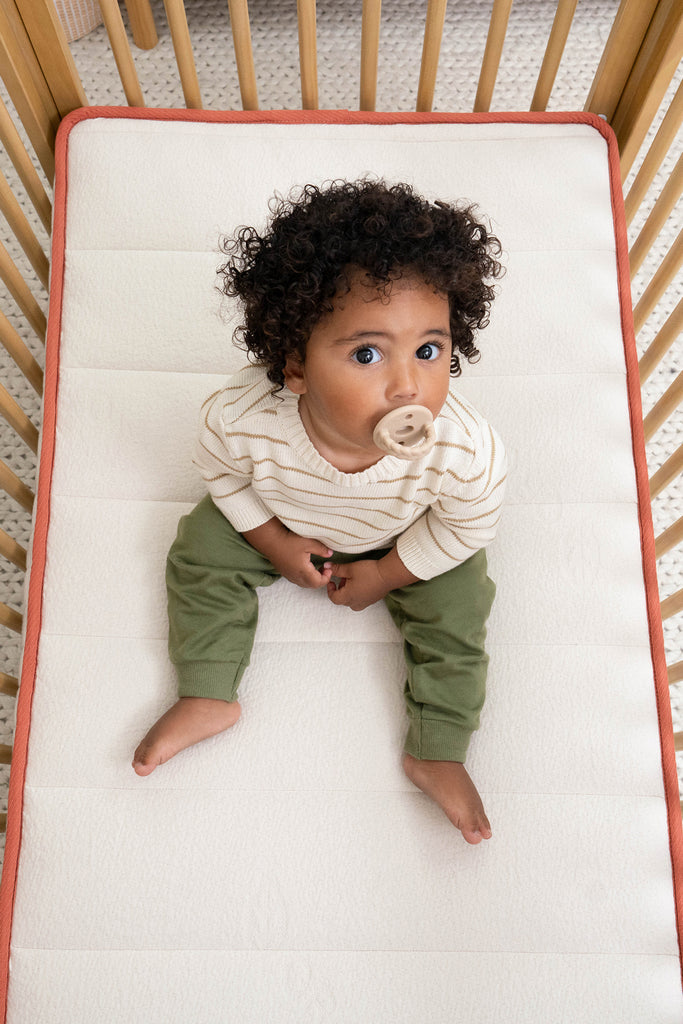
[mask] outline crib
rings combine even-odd
[[[679,131],[682,119],[683,10],[678,0],[617,0],[595,66],[585,68],[587,88],[565,109],[553,107],[575,21],[583,13],[577,0],[537,4],[544,32],[544,50],[535,70],[532,96],[517,94],[503,111],[496,106],[497,85],[514,67],[521,43],[510,30],[515,18],[513,0],[481,4],[477,44],[462,33],[458,3],[430,0],[423,5],[393,5],[404,15],[419,20],[421,31],[408,59],[413,73],[398,85],[392,84],[392,66],[405,57],[392,50],[392,3],[374,0],[345,4],[357,32],[353,61],[335,43],[332,3],[273,3],[246,0],[215,4],[215,39],[222,38],[226,81],[219,88],[201,61],[208,59],[194,42],[194,11],[180,0],[99,0],[111,57],[106,71],[112,81],[115,67],[116,94],[98,92],[98,81],[83,81],[77,67],[78,47],[69,43],[53,0],[4,0],[0,7],[0,137],[4,145],[0,201],[6,222],[6,241],[0,248],[3,312],[0,314],[4,382],[0,385],[0,407],[6,426],[0,464],[4,529],[0,531],[7,599],[0,604],[4,654],[0,673],[0,692],[7,708],[19,700],[15,743],[0,746],[0,764],[11,767],[8,815],[1,815],[7,831],[1,906],[4,1020],[16,1024],[86,1020],[397,1021],[417,1016],[438,1024],[448,1020],[674,1021],[680,1019],[681,891],[683,886],[682,822],[674,751],[683,750],[683,729],[673,730],[669,694],[675,706],[683,679],[678,627],[683,600],[676,550],[683,538],[683,516],[680,515],[683,444],[681,444],[680,402],[683,392],[679,350],[675,350],[683,319],[680,297],[681,231],[675,225],[682,184]],[[53,917],[70,915],[66,894],[56,895],[58,871],[76,904],[86,875],[95,892],[113,866],[95,840],[85,839],[83,874],[67,871],[78,832],[101,831],[104,845],[121,839],[124,785],[114,769],[94,785],[90,818],[64,819],[55,810],[30,817],[26,780],[34,770],[36,792],[51,785],[48,753],[64,801],[79,785],[75,763],[63,743],[49,736],[51,714],[65,725],[57,701],[68,701],[68,689],[40,702],[41,662],[80,616],[86,623],[87,637],[106,634],[102,649],[86,648],[105,673],[107,659],[116,660],[117,638],[126,634],[114,605],[129,602],[151,630],[155,613],[122,588],[113,587],[113,627],[103,626],[81,596],[62,555],[50,561],[44,552],[64,535],[64,551],[77,561],[83,552],[83,570],[91,575],[97,568],[96,542],[110,528],[107,516],[97,519],[98,487],[114,496],[137,449],[124,429],[120,466],[110,479],[92,474],[92,489],[86,496],[56,463],[56,491],[51,490],[54,457],[63,434],[78,434],[78,409],[95,420],[103,406],[109,422],[102,430],[92,429],[98,440],[73,441],[82,461],[92,463],[106,451],[113,461],[118,457],[104,435],[118,423],[114,410],[132,387],[135,408],[136,373],[162,371],[160,389],[169,381],[168,400],[201,398],[198,383],[236,368],[209,314],[202,320],[207,352],[191,358],[179,342],[172,342],[167,364],[158,363],[174,330],[170,315],[157,328],[150,312],[143,328],[151,336],[151,362],[123,342],[124,364],[111,338],[103,338],[103,352],[87,353],[87,331],[78,326],[80,316],[92,331],[104,323],[86,296],[95,285],[99,255],[88,270],[87,253],[94,252],[109,230],[112,251],[141,251],[156,244],[134,226],[121,233],[106,204],[129,201],[132,221],[140,218],[139,196],[159,195],[164,179],[156,170],[173,145],[176,152],[201,152],[209,167],[239,144],[255,154],[255,191],[261,188],[258,155],[280,145],[281,160],[287,168],[301,166],[297,146],[306,149],[327,170],[320,132],[343,167],[347,148],[350,168],[369,147],[393,169],[405,167],[430,178],[428,158],[419,155],[432,144],[439,153],[453,153],[453,164],[476,198],[477,147],[487,146],[491,164],[499,167],[488,176],[479,171],[492,198],[505,175],[503,160],[510,161],[512,183],[518,190],[533,166],[529,157],[516,155],[537,144],[540,164],[547,132],[549,165],[561,176],[566,165],[567,183],[576,181],[589,210],[600,187],[613,198],[603,208],[595,206],[596,238],[616,237],[616,259],[598,257],[582,277],[576,267],[564,294],[579,297],[595,277],[610,276],[616,298],[605,336],[618,328],[623,336],[628,380],[629,441],[635,464],[633,494],[638,490],[638,535],[622,524],[620,511],[602,532],[599,519],[584,524],[604,553],[582,569],[600,579],[603,559],[618,556],[622,542],[637,546],[644,587],[642,626],[648,638],[653,677],[651,720],[642,724],[630,718],[622,733],[608,739],[602,761],[592,745],[594,774],[577,783],[578,793],[590,805],[591,787],[600,776],[618,804],[623,796],[606,765],[626,736],[649,749],[656,723],[658,757],[647,763],[648,787],[655,771],[662,771],[661,825],[665,821],[671,866],[658,859],[662,845],[641,851],[635,836],[638,831],[623,824],[640,804],[608,821],[625,830],[626,860],[653,866],[647,896],[652,906],[628,902],[623,933],[639,918],[648,937],[661,932],[661,942],[636,950],[614,940],[612,945],[589,916],[610,871],[619,874],[610,851],[589,877],[576,865],[585,852],[577,830],[566,832],[570,846],[576,840],[572,873],[566,865],[558,865],[558,893],[549,880],[539,883],[540,899],[567,916],[567,939],[530,912],[528,930],[544,932],[546,946],[506,933],[509,947],[490,949],[468,903],[471,947],[431,903],[445,946],[427,931],[409,948],[391,945],[389,916],[373,907],[372,876],[378,892],[388,902],[392,890],[377,874],[364,875],[366,908],[373,928],[353,925],[353,948],[345,948],[338,928],[309,932],[290,921],[297,898],[312,921],[319,906],[309,892],[306,896],[293,880],[294,847],[311,835],[301,828],[270,884],[267,866],[247,880],[263,891],[249,913],[232,907],[240,921],[230,967],[211,941],[226,925],[206,907],[207,932],[178,924],[191,910],[179,895],[168,912],[168,932],[157,948],[150,934],[135,968],[136,949],[127,947],[125,925],[118,921],[105,928],[110,960],[91,931],[81,946],[76,922],[88,916],[81,910],[59,940]],[[228,784],[201,760],[187,762],[187,777],[174,774],[169,790],[147,790],[144,814],[181,847],[184,826],[201,837],[207,819],[176,794],[197,789],[215,812],[217,794]],[[143,537],[154,548],[157,533],[165,540],[175,509],[164,511],[158,524],[147,518],[148,509],[165,501],[187,503],[195,493],[181,474],[159,484],[159,492],[138,486],[132,496],[139,511],[112,529],[122,567],[142,589],[145,577],[126,554],[126,528],[130,525],[131,548]],[[407,798],[401,804],[390,752],[380,749],[375,789],[396,797],[396,812],[405,830],[425,828],[406,863],[434,856],[438,878],[451,879],[445,836],[432,819],[420,825]],[[266,605],[267,633],[254,673],[254,702],[262,713],[262,681],[286,658],[275,645],[305,638]],[[362,677],[366,658],[386,649],[386,661],[396,670],[385,623],[372,619],[360,628],[355,647],[344,648],[349,676]],[[375,815],[388,828],[370,793],[356,818],[339,794],[345,795],[341,775],[322,772],[340,818],[357,829],[364,825],[382,850],[391,849],[385,836],[373,833]],[[175,85],[168,98],[149,106],[144,76],[154,75],[154,54],[172,48],[176,63]],[[303,804],[288,803],[297,780],[270,758],[259,774],[262,789],[268,768],[285,779],[264,805],[315,815],[313,795],[303,786]],[[466,46],[480,48],[477,80],[465,83],[466,100],[455,78],[445,84],[441,76],[445,58]],[[605,622],[636,623],[629,596],[622,607],[616,578],[607,580]],[[574,232],[590,240],[590,218],[568,196],[566,218],[560,216],[569,252]],[[343,629],[307,602],[295,613],[328,630],[331,644],[345,645]],[[277,94],[269,33],[301,103]],[[600,466],[579,483],[596,489],[591,501],[615,506],[616,499],[600,489],[602,477],[612,483],[612,465]],[[630,672],[626,659],[605,639],[605,674],[614,684]],[[614,400],[607,394],[584,401],[578,386],[572,400],[587,424]],[[336,856],[338,846],[362,876],[348,836],[320,841],[319,859]],[[152,889],[135,888],[136,871],[150,887],[149,865],[133,858],[123,872],[144,906]],[[564,822],[572,800],[579,799],[558,779],[559,802],[566,798],[556,820],[549,809],[550,795],[538,805],[548,809],[547,822]],[[630,875],[618,879],[607,903],[613,936],[620,928],[617,906]],[[564,390],[580,372],[568,362],[556,368],[558,389],[551,404],[560,407]],[[635,751],[618,786],[634,780],[634,799],[641,800],[644,814],[652,822],[637,775]],[[270,843],[255,813],[234,804],[235,820]],[[104,173],[109,154],[120,154],[125,181],[140,192],[128,197],[114,173]],[[191,230],[184,222],[177,235],[163,233],[169,251],[195,245]],[[210,275],[211,252],[184,266],[195,283]],[[159,689],[145,698],[148,709],[166,693],[157,662],[144,663]],[[510,889],[518,882],[524,890],[523,851],[513,846]],[[464,1010],[441,973],[463,972]],[[457,862],[468,885],[482,886],[486,869]],[[331,917],[340,892],[319,894],[321,920]],[[185,435],[192,429],[182,415],[171,429],[173,443],[186,448]],[[389,682],[377,697],[379,715],[395,713]],[[188,998],[179,979],[184,961],[178,956],[185,935],[190,977]],[[92,199],[75,198],[74,191],[88,189],[88,173],[94,167],[104,184],[95,184]],[[615,370],[603,350],[591,369],[595,379]],[[326,874],[316,872],[316,861],[304,855],[305,866],[316,886],[326,888]],[[471,381],[472,394],[487,404],[486,377]],[[78,662],[76,648],[59,656],[67,676]],[[67,276],[79,266],[80,284],[62,297]],[[553,389],[553,374],[540,357],[536,372]],[[211,877],[210,856],[216,840],[207,839],[209,852],[196,858]],[[95,374],[79,394],[73,382],[91,368]],[[53,864],[40,854],[52,829]],[[339,95],[332,92],[340,64],[344,69],[344,88]],[[116,307],[123,330],[133,324],[123,304]],[[121,268],[121,282],[135,290],[134,273]],[[135,981],[130,999],[120,993],[131,971]],[[540,216],[552,217],[550,198],[539,200]],[[364,857],[373,859],[373,842],[358,840]],[[572,922],[568,889],[575,885],[577,910]],[[62,621],[49,608],[71,601]],[[182,291],[180,271],[167,267],[177,291]],[[192,195],[182,170],[178,172],[181,194]],[[116,917],[114,904],[103,901],[100,914]],[[501,336],[493,334],[493,353],[503,353]],[[365,909],[344,907],[339,915],[363,915]],[[422,972],[425,982],[409,981],[408,969]],[[579,943],[582,914],[589,949]],[[596,175],[582,186],[585,163]],[[520,226],[517,245],[521,254],[527,237]],[[614,456],[622,472],[624,440]],[[45,734],[47,753],[41,754],[36,738]],[[141,169],[149,159],[149,193]],[[180,932],[179,948],[174,950],[169,934]],[[224,1009],[235,992],[234,1017]],[[340,739],[331,731],[323,736],[331,746]],[[500,415],[507,415],[509,400],[501,397]],[[386,870],[404,870],[399,856]],[[97,375],[109,372],[106,393]],[[590,638],[591,651],[599,651],[600,637]],[[473,995],[489,988],[480,1006]],[[576,644],[568,630],[563,649]],[[51,919],[44,902],[55,900]],[[24,574],[29,610],[24,614]],[[558,521],[569,523],[569,513],[558,513]],[[604,705],[605,723],[615,705]],[[590,961],[582,980],[581,958]],[[634,580],[621,581],[630,595]],[[510,645],[503,625],[501,646]],[[148,798],[158,795],[162,811]],[[34,937],[44,929],[45,944]]]

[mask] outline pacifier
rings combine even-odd
[[[389,411],[377,424],[373,433],[373,442],[380,450],[405,460],[417,460],[430,452],[436,440],[436,434],[432,414],[427,408],[417,405],[408,405]]]

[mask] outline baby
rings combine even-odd
[[[283,576],[299,587],[323,589],[331,603],[360,611],[383,599],[404,638],[408,727],[402,766],[410,780],[437,803],[470,844],[492,836],[480,797],[464,765],[470,735],[478,726],[486,679],[485,625],[496,589],[488,576],[484,547],[493,539],[500,514],[506,471],[503,443],[481,415],[453,389],[451,377],[460,374],[460,356],[475,360],[474,331],[486,325],[501,246],[467,208],[426,201],[409,186],[365,180],[303,188],[286,200],[274,200],[267,232],[244,227],[225,247],[227,261],[220,270],[225,294],[242,299],[245,324],[236,332],[252,362],[204,403],[195,460],[210,492],[181,523],[167,563],[171,658],[178,673],[179,699],[152,727],[135,752],[133,768],[145,776],[184,748],[232,727],[241,715],[236,691],[250,656],[257,619],[257,589]],[[375,430],[386,414],[410,406],[421,406],[435,430],[434,443],[407,455],[388,454]]]

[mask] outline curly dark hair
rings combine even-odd
[[[474,331],[487,326],[494,290],[490,282],[503,272],[496,257],[501,253],[500,241],[474,216],[475,207],[427,201],[406,184],[389,185],[383,181],[363,179],[357,182],[335,181],[323,188],[308,184],[284,198],[276,194],[270,205],[271,219],[263,236],[251,227],[239,228],[234,238],[223,240],[220,248],[229,259],[219,269],[223,294],[243,300],[245,322],[235,330],[235,341],[267,369],[267,377],[282,388],[286,361],[292,357],[304,362],[307,340],[320,318],[333,310],[334,297],[348,290],[354,273],[364,272],[366,281],[387,294],[393,280],[408,274],[415,274],[449,298],[452,341],[451,374],[460,375],[460,355],[473,362],[480,354],[474,343]]]

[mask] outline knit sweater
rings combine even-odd
[[[437,439],[432,451],[421,459],[409,463],[389,454],[361,473],[343,473],[326,461],[311,443],[299,415],[298,397],[286,388],[278,392],[261,367],[249,366],[234,376],[202,406],[195,460],[214,502],[239,533],[249,531],[276,517],[295,534],[315,539],[337,552],[358,553],[395,546],[402,563],[414,576],[428,580],[461,563],[493,539],[500,516],[506,473],[506,459],[502,442],[489,423],[451,387],[445,405],[435,421]]]

